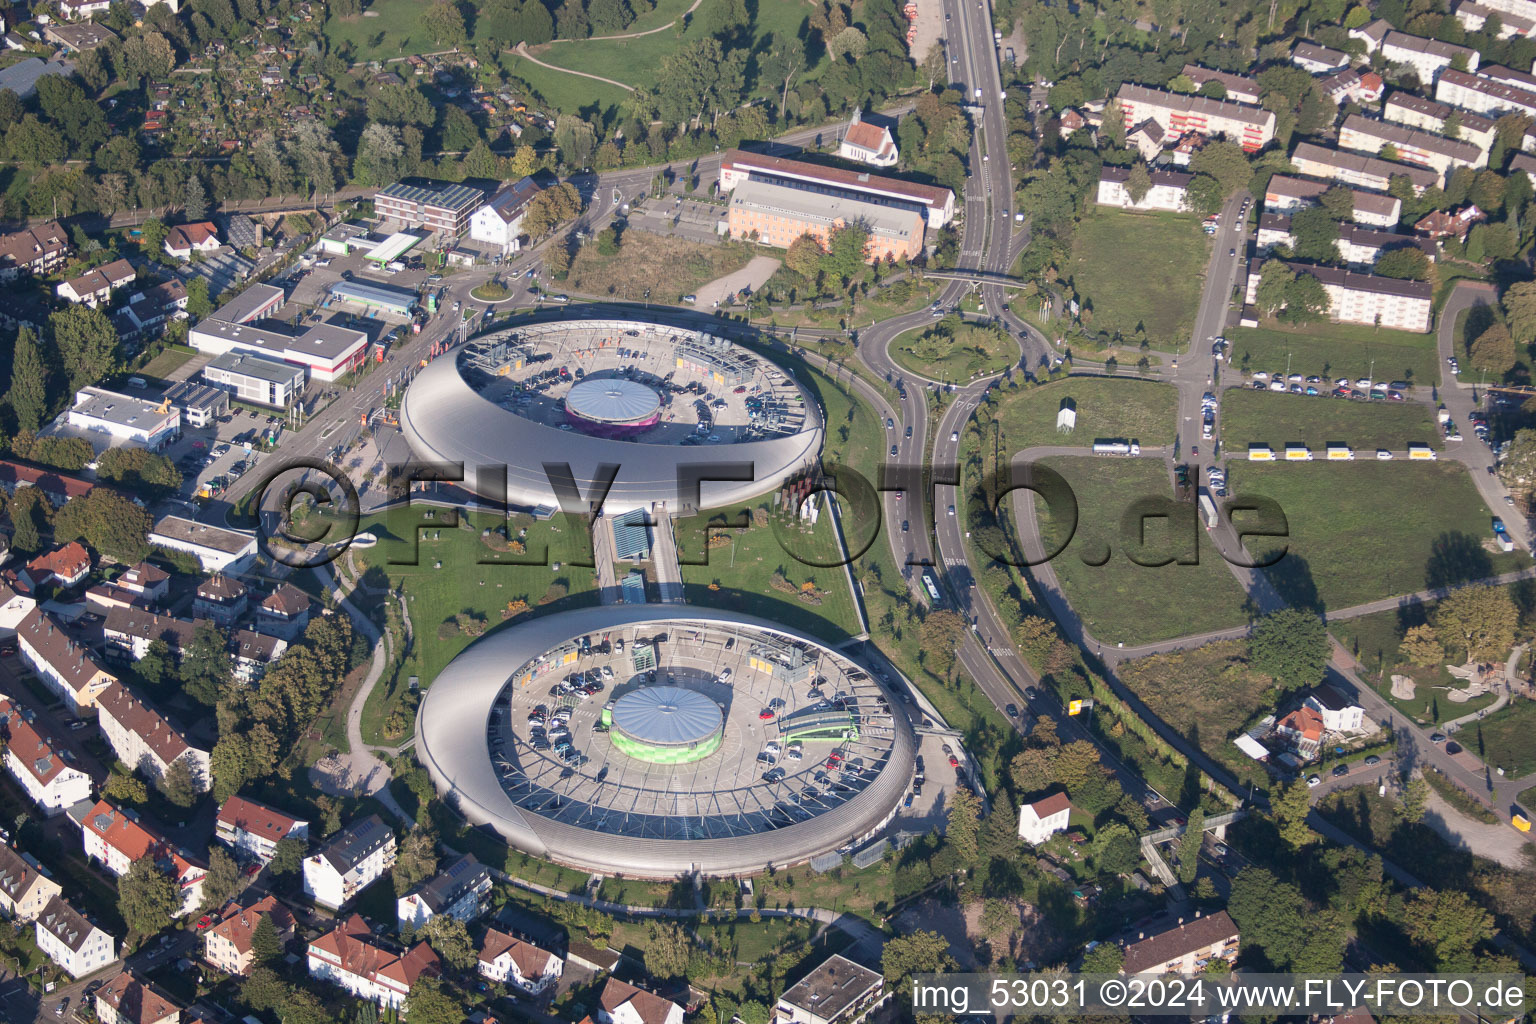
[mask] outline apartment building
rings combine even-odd
[[[1320,203],[1322,195],[1337,184],[1310,180],[1286,175],[1275,175],[1270,180],[1264,196],[1264,209],[1270,212],[1288,214]],[[1401,201],[1389,195],[1350,189],[1353,202],[1353,221],[1359,224],[1382,228],[1394,228],[1400,220]]]
[[[1431,241],[1417,236],[1377,230],[1346,223],[1339,226],[1339,238],[1336,246],[1341,261],[1356,269],[1370,269],[1385,251],[1410,247],[1419,248],[1432,262],[1436,257],[1435,246]],[[1296,243],[1291,231],[1291,218],[1286,215],[1265,213],[1260,215],[1255,247],[1260,255],[1266,254],[1279,244],[1293,250]]]
[[[342,988],[355,997],[373,1002],[386,1009],[398,1009],[404,1002],[412,985],[423,975],[435,975],[439,969],[438,959],[426,943],[419,943],[404,953],[397,953],[382,947],[371,934],[367,922],[354,914],[330,932],[314,940],[308,947],[308,971],[310,976]]]
[[[1102,170],[1096,198],[1098,204],[1139,211],[1160,210],[1178,212],[1186,209],[1188,189],[1194,175],[1185,172],[1162,170],[1150,171],[1151,187],[1139,202],[1133,201],[1127,186],[1132,169],[1106,165]]]
[[[197,792],[207,791],[211,784],[210,753],[189,743],[184,734],[161,715],[159,711],[120,682],[114,682],[98,696],[98,724],[105,738],[123,764],[153,780],[161,779],[173,763],[180,761],[187,765]]]
[[[1379,50],[1386,35],[1393,30],[1391,24],[1383,19],[1378,18],[1360,27],[1348,30],[1348,36],[1352,39],[1361,41],[1365,46],[1367,54],[1374,54]]]
[[[1386,33],[1381,43],[1381,53],[1390,63],[1410,67],[1416,74],[1420,83],[1426,86],[1435,80],[1439,73],[1459,63],[1464,70],[1477,71],[1480,56],[1477,50],[1432,39],[1428,39],[1393,30]]]
[[[846,196],[824,195],[766,181],[748,180],[737,185],[731,192],[727,223],[730,236],[784,249],[805,234],[815,238],[824,250],[829,247],[833,232],[850,225],[862,226],[868,233],[865,256],[867,262],[887,261],[906,262],[922,254],[924,242],[924,216],[917,208],[900,208]]]
[[[1479,5],[1506,18],[1512,17],[1530,22],[1536,22],[1536,0],[1478,0]]]
[[[903,209],[915,207],[924,212],[928,228],[937,229],[949,223],[955,217],[955,197],[951,190],[871,173],[824,166],[807,162],[730,149],[722,154],[719,176],[719,188],[722,193],[732,192],[740,183],[748,180],[769,182],[822,195],[847,197]]]
[[[1522,113],[1536,116],[1536,89],[1526,88],[1519,82],[1489,77],[1485,74],[1473,74],[1447,69],[1435,84],[1434,98],[1439,102],[1480,114],[1496,118],[1506,113]]]
[[[1259,104],[1262,90],[1256,80],[1247,76],[1205,68],[1194,64],[1185,64],[1180,72],[1192,81],[1197,89],[1203,89],[1209,82],[1219,82],[1225,90],[1225,99],[1231,102],[1255,105]]]
[[[34,919],[34,937],[39,950],[73,978],[77,979],[106,967],[116,959],[116,945],[112,936],[91,922],[59,895],[55,894]]]
[[[1326,267],[1289,263],[1293,272],[1310,274],[1322,284],[1329,299],[1329,318],[1336,322],[1359,323],[1422,333],[1429,331],[1432,321],[1432,286],[1425,282],[1400,280]],[[1250,273],[1247,284],[1246,303],[1255,303],[1261,268],[1255,267]]]
[[[377,192],[374,197],[375,213],[381,219],[394,222],[407,228],[420,228],[457,238],[467,230],[471,215],[483,204],[485,197],[481,190],[461,183],[419,180],[397,182]]]
[[[564,961],[558,956],[533,944],[499,931],[493,927],[488,930],[478,953],[478,972],[488,980],[514,987],[532,996],[540,996],[557,984],[563,973]]]
[[[1485,31],[1489,18],[1498,18],[1499,26],[1497,38],[1501,40],[1517,36],[1529,36],[1536,32],[1536,20],[1509,13],[1500,12],[1487,5],[1468,0],[1462,0],[1454,6],[1453,15],[1468,33]]]
[[[125,260],[119,259],[60,283],[54,291],[61,300],[94,308],[110,300],[113,292],[134,282],[136,275],[134,268]]]
[[[61,893],[60,885],[44,874],[34,861],[20,854],[8,844],[0,844],[0,914],[18,923],[30,923],[35,921],[52,899]]]
[[[285,582],[280,584],[260,602],[256,609],[254,627],[262,633],[280,637],[291,641],[304,630],[309,620],[313,602],[308,595],[298,588]]]
[[[1455,138],[1476,146],[1486,154],[1491,149],[1496,133],[1494,120],[1481,115],[1457,109],[1448,104],[1397,90],[1384,103],[1381,114],[1384,119],[1427,131],[1444,134],[1446,120],[1454,113],[1462,122]]]
[[[1181,94],[1125,83],[1116,94],[1124,113],[1126,131],[1148,119],[1154,120],[1168,136],[1177,137],[1192,131],[1207,136],[1226,136],[1240,143],[1246,152],[1256,152],[1273,140],[1276,120],[1273,112],[1258,107],[1194,95]]]
[[[1229,963],[1236,958],[1239,947],[1239,931],[1226,910],[1203,916],[1197,911],[1192,919],[1179,918],[1176,926],[1150,936],[1140,932],[1134,940],[1126,939],[1122,972],[1128,975],[1156,975],[1168,973],[1193,973],[1205,969],[1211,961],[1219,959]]]
[[[180,1024],[181,1009],[164,994],[129,971],[124,971],[95,993],[95,1011],[99,1024]]]
[[[1291,157],[1291,162],[1301,174],[1342,183],[1354,187],[1382,192],[1386,192],[1393,177],[1406,177],[1412,184],[1417,195],[1440,182],[1440,176],[1429,168],[1389,161],[1373,156],[1330,149],[1310,143],[1297,143]]]
[[[67,476],[51,468],[34,466],[12,460],[0,459],[0,485],[8,495],[13,495],[22,487],[37,486],[55,507],[61,506],[71,498],[88,495],[94,488],[94,483],[75,477]]]
[[[74,714],[95,706],[98,696],[117,679],[98,663],[88,648],[74,639],[53,615],[34,607],[18,625],[16,633],[19,652],[31,667],[45,687],[64,700]]]
[[[883,975],[858,964],[839,954],[834,954],[785,992],[775,1006],[773,1024],[858,1024],[888,1000]]]
[[[193,640],[197,623],[135,607],[111,607],[101,630],[103,639],[135,660],[143,658],[155,640],[162,640],[178,660]],[[225,631],[230,637],[230,651],[234,659],[235,679],[248,685],[257,681],[269,665],[287,649],[288,641],[280,637],[262,634],[248,629]]]
[[[507,183],[473,213],[470,220],[469,229],[471,239],[497,247],[503,255],[518,251],[525,217],[533,198],[542,190],[532,178],[525,177],[515,182]]]
[[[41,735],[27,714],[7,698],[0,697],[0,722],[4,725],[7,735],[4,761],[7,772],[16,780],[34,803],[48,816],[53,816],[90,797],[92,783],[88,775],[70,764],[64,757],[61,749],[55,747],[53,738]]]
[[[163,570],[147,562],[140,562],[119,576],[115,582],[115,586],[138,595],[146,606],[153,606],[162,602],[168,593],[170,574]]]
[[[279,940],[284,943],[294,935],[294,922],[291,912],[270,894],[247,907],[231,902],[212,915],[213,922],[204,933],[204,960],[225,973],[245,976],[256,963],[251,941],[262,919],[269,919]]]
[[[316,853],[304,860],[303,867],[303,888],[305,894],[319,904],[333,910],[339,908],[381,877],[394,865],[397,849],[396,835],[377,815],[371,815],[348,826],[325,841]]]
[[[178,916],[193,912],[199,907],[206,867],[194,861],[152,830],[136,813],[119,809],[105,800],[98,800],[94,806],[79,816],[84,850],[88,858],[101,864],[116,876],[125,875],[134,861],[149,858],[176,881],[183,897]]]
[[[1345,119],[1339,133],[1339,146],[1373,154],[1384,151],[1389,147],[1396,152],[1398,160],[1430,167],[1443,177],[1458,167],[1480,169],[1487,166],[1488,153],[1470,142],[1455,140],[1395,122],[1373,119],[1360,114],[1352,114]]]
[[[50,222],[36,227],[0,234],[0,282],[10,281],[23,276],[43,275],[51,272],[64,264],[70,254],[68,235],[58,222]]]
[[[1315,711],[1321,716],[1324,729],[1327,733],[1344,734],[1360,731],[1365,725],[1365,714],[1362,706],[1335,686],[1330,684],[1321,684],[1305,697],[1303,705]]]
[[[0,580],[0,637],[13,638],[20,623],[36,606],[37,602],[33,596],[19,593],[3,580]],[[4,552],[0,552],[0,562],[4,557]]]
[[[75,540],[38,556],[27,563],[25,573],[34,588],[50,585],[61,588],[73,587],[84,580],[91,568],[91,557],[85,547]]]
[[[397,900],[397,921],[399,926],[419,928],[434,917],[444,914],[469,924],[486,911],[486,902],[493,884],[489,869],[470,854],[466,854],[433,877],[420,884]]]
[[[215,575],[200,582],[196,591],[193,606],[194,617],[208,619],[222,626],[229,626],[246,613],[248,588],[238,580],[222,575]]]
[[[231,797],[221,806],[216,819],[215,838],[233,850],[241,860],[256,860],[264,865],[272,859],[278,842],[290,837],[307,843],[309,823],[290,816],[269,806],[249,798],[236,795]]]

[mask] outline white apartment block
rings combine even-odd
[[[1219,82],[1225,89],[1225,99],[1231,102],[1258,105],[1263,91],[1255,79],[1241,75],[1209,69],[1193,64],[1185,64],[1181,73],[1192,81],[1198,89],[1202,88],[1209,82]]]
[[[1351,733],[1363,729],[1365,720],[1363,707],[1333,686],[1325,684],[1318,687],[1304,699],[1304,705],[1321,714],[1324,729],[1330,733]]]
[[[557,984],[563,973],[564,961],[554,954],[493,928],[489,929],[478,954],[478,970],[481,976],[491,981],[511,986],[531,995],[540,995]]]
[[[1490,6],[1469,0],[1462,0],[1454,6],[1454,16],[1468,33],[1484,31],[1489,18],[1497,18],[1500,25],[1497,35],[1497,39],[1507,39],[1516,36],[1530,36],[1536,29],[1536,20],[1518,15],[1495,10]]]
[[[395,833],[375,814],[350,825],[326,841],[316,853],[303,861],[303,892],[318,904],[336,910],[383,876],[394,865],[397,849]]]
[[[1493,69],[1485,69],[1485,73],[1480,76],[1447,69],[1435,85],[1435,99],[1440,102],[1492,117],[1512,112],[1536,115],[1536,90],[1523,87],[1520,83],[1487,77],[1486,72]]]
[[[308,822],[294,818],[257,801],[236,795],[229,798],[220,809],[216,821],[215,838],[235,851],[240,858],[255,860],[265,864],[272,859],[278,842],[288,837],[307,842],[309,826]]]
[[[0,717],[10,732],[4,758],[7,772],[18,782],[33,802],[48,816],[59,814],[81,801],[89,799],[92,785],[89,776],[66,761],[51,739],[40,734],[22,711],[5,698],[0,698]]]
[[[523,223],[531,201],[542,190],[530,177],[524,177],[518,181],[506,184],[470,216],[469,231],[471,239],[499,247],[503,255],[518,251]]]
[[[1336,248],[1341,261],[1359,269],[1370,269],[1382,253],[1394,249],[1413,247],[1425,252],[1432,262],[1435,258],[1435,245],[1419,237],[1369,229],[1351,224],[1341,224]],[[1294,249],[1296,243],[1291,231],[1290,216],[1266,213],[1260,216],[1255,248],[1263,256],[1279,244]]]
[[[12,920],[23,923],[33,922],[53,898],[61,894],[60,884],[43,874],[39,866],[7,844],[0,844],[0,913]]]
[[[1194,176],[1185,172],[1154,170],[1150,172],[1151,187],[1140,202],[1133,201],[1127,187],[1131,169],[1105,165],[1102,171],[1097,193],[1097,204],[1139,211],[1159,210],[1176,212],[1185,210],[1189,183]]]
[[[79,715],[82,709],[94,707],[98,697],[116,678],[98,663],[87,647],[75,641],[62,624],[52,615],[34,607],[17,625],[16,635],[19,652],[49,690],[64,699],[73,714]]]
[[[854,962],[839,954],[834,954],[784,993],[776,1003],[773,1024],[858,1024],[888,1000],[883,975]]]
[[[1399,280],[1331,268],[1292,263],[1288,264],[1293,272],[1310,274],[1322,284],[1329,299],[1329,318],[1336,322],[1359,323],[1421,333],[1429,331],[1432,320],[1432,287],[1426,282]],[[1245,301],[1251,306],[1255,301],[1262,268],[1255,265],[1248,278]]]
[[[1226,136],[1238,142],[1247,153],[1257,151],[1273,140],[1276,121],[1274,113],[1258,107],[1193,95],[1186,95],[1124,83],[1117,94],[1128,131],[1145,120],[1154,120],[1166,134],[1175,138],[1191,131],[1208,136]]]
[[[211,787],[210,753],[188,743],[183,733],[174,727],[154,708],[119,682],[108,687],[97,699],[98,724],[109,744],[123,763],[153,781],[160,779],[174,762],[185,761],[190,769],[194,785],[200,793]]]
[[[73,978],[77,979],[106,967],[116,958],[116,949],[113,937],[89,921],[58,895],[54,895],[35,919],[35,939],[39,950]]]
[[[1290,160],[1300,174],[1338,182],[1353,187],[1386,192],[1393,177],[1406,177],[1412,184],[1416,194],[1421,194],[1425,189],[1440,184],[1440,176],[1429,168],[1389,161],[1373,156],[1327,148],[1310,143],[1297,143]]]
[[[1386,33],[1381,42],[1381,52],[1390,63],[1409,67],[1413,69],[1422,85],[1428,86],[1442,70],[1450,69],[1458,57],[1465,61],[1464,68],[1468,71],[1477,71],[1480,55],[1473,49],[1415,36],[1394,30]]]
[[[408,925],[418,929],[435,916],[446,915],[469,924],[485,912],[493,880],[487,867],[476,860],[472,854],[466,854],[432,878],[422,883],[405,895],[397,899],[397,923],[402,928]]]
[[[1455,113],[1462,122],[1455,138],[1476,146],[1486,154],[1492,147],[1496,134],[1495,121],[1481,115],[1453,108],[1448,104],[1398,90],[1388,97],[1382,108],[1382,116],[1385,120],[1444,135],[1446,119]]]
[[[1394,122],[1373,119],[1360,114],[1352,114],[1346,118],[1338,133],[1340,147],[1376,154],[1389,146],[1396,150],[1398,160],[1430,167],[1443,177],[1458,167],[1480,169],[1487,166],[1488,152],[1469,142],[1456,140]]]
[[[1263,203],[1265,211],[1281,214],[1289,214],[1301,209],[1320,204],[1322,196],[1333,184],[1284,175],[1276,175],[1271,178],[1266,190]],[[1382,228],[1394,228],[1400,220],[1401,201],[1389,195],[1350,189],[1353,202],[1353,221],[1359,224]]]

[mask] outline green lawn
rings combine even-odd
[[[888,347],[892,359],[906,369],[929,379],[963,383],[977,376],[997,374],[1019,363],[1021,353],[1018,344],[1001,329],[993,330],[970,323],[959,327],[952,336],[942,335],[932,327],[914,328],[897,339]]]
[[[545,112],[552,115],[558,112],[575,113],[595,107],[602,113],[619,110],[630,95],[626,90],[604,83],[540,66],[511,52],[498,54],[498,61],[506,72],[526,82],[551,109]],[[621,75],[597,73],[619,81]],[[671,33],[659,33],[660,37],[669,38]]]
[[[1274,326],[1229,329],[1227,336],[1232,344],[1230,370],[1288,372],[1322,376],[1329,381],[1342,377],[1354,379],[1371,374],[1375,380],[1405,380],[1429,386],[1438,381],[1439,367],[1434,333],[1418,334],[1359,325],[1323,323],[1297,328]]]
[[[421,5],[414,0],[375,0],[366,7],[366,14],[344,18],[332,17],[325,21],[324,32],[334,48],[349,45],[353,48],[349,59],[358,62],[386,59],[442,50],[421,26]]]
[[[1536,770],[1536,702],[1516,697],[1511,704],[1478,723],[1475,729],[1465,729],[1456,735],[1458,740],[1475,752],[1479,753],[1491,767],[1504,769],[1508,777],[1520,778]]]
[[[1067,378],[1038,387],[994,390],[997,408],[995,415],[1002,428],[1001,446],[1004,451],[1017,452],[1034,446],[1057,445],[1091,446],[1097,438],[1130,438],[1148,446],[1172,444],[1176,425],[1177,392],[1170,384],[1137,380],[1090,377]],[[1076,429],[1065,436],[1056,431],[1057,415],[1064,401],[1075,403]]]
[[[1369,402],[1231,388],[1222,391],[1219,418],[1222,443],[1229,452],[1244,453],[1252,443],[1266,444],[1278,451],[1287,443],[1298,442],[1308,445],[1320,458],[1327,442],[1342,442],[1354,448],[1358,459],[1374,458],[1374,449],[1385,448],[1402,452],[1410,442],[1442,447],[1441,433],[1436,429],[1429,405],[1417,402]]]
[[[1182,531],[1176,533],[1168,520],[1145,520],[1145,548],[1137,557],[1154,562],[1159,554],[1198,558],[1196,564],[1149,567],[1132,563],[1121,518],[1141,499],[1171,498],[1172,487],[1163,461],[1154,459],[1072,457],[1045,459],[1044,464],[1060,472],[1075,492],[1079,513],[1069,542],[1052,563],[1066,595],[1090,633],[1105,643],[1136,644],[1240,625],[1247,619],[1243,609],[1245,594],[1197,522],[1193,505],[1185,505],[1189,518]],[[1046,513],[1043,501],[1037,501],[1038,514],[1049,551],[1062,542],[1072,524]]]
[[[1529,555],[1491,551],[1490,511],[1480,499],[1464,467],[1453,463],[1357,461],[1343,465],[1318,462],[1290,464],[1235,463],[1229,475],[1235,496],[1263,496],[1277,502],[1287,517],[1289,540],[1249,539],[1249,550],[1259,555],[1283,549],[1287,552],[1264,573],[1292,605],[1336,611],[1380,598],[1484,577],[1530,565]]]
[[[1085,315],[1085,326],[1092,331],[1109,330],[1131,338],[1140,323],[1154,348],[1181,350],[1188,338],[1198,306],[1210,243],[1200,229],[1200,218],[1187,214],[1144,214],[1093,208],[1076,229],[1071,274],[1084,308],[1092,311],[1091,323]]]
[[[139,375],[153,379],[165,379],[172,372],[197,354],[196,350],[180,345],[168,346],[159,354],[149,361],[138,371]]]

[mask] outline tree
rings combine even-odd
[[[394,887],[398,896],[402,896],[418,883],[431,877],[437,872],[438,860],[436,850],[436,835],[428,828],[416,828],[407,834],[404,840],[399,844],[396,862],[392,872]]]
[[[1279,829],[1281,837],[1294,851],[1313,843],[1318,837],[1305,822],[1310,810],[1310,789],[1304,780],[1298,779],[1289,785],[1284,787],[1272,798],[1271,811]]]
[[[1528,345],[1536,340],[1536,282],[1519,282],[1510,286],[1505,292],[1501,300],[1507,326],[1517,344]]]
[[[1426,888],[1415,890],[1405,906],[1403,921],[1409,938],[1431,952],[1436,970],[1444,972],[1470,972],[1475,966],[1474,950],[1478,944],[1492,938],[1496,931],[1493,916],[1472,900],[1467,893],[1456,890],[1437,890]]]
[[[184,689],[190,697],[209,708],[214,707],[225,693],[234,674],[233,662],[227,638],[217,625],[205,620],[196,624],[192,638],[183,654],[180,671]]]
[[[1421,776],[1415,776],[1406,783],[1400,812],[1405,821],[1416,823],[1421,821],[1426,810],[1430,791],[1427,781]]]
[[[465,1008],[452,989],[437,978],[424,975],[412,986],[405,1005],[406,1013],[412,1024],[459,1024],[466,1019]]]
[[[157,786],[170,802],[179,807],[189,808],[195,804],[202,792],[201,784],[189,758],[184,756],[173,761],[161,775],[157,781]]]
[[[1138,840],[1126,825],[1120,822],[1110,822],[1095,834],[1090,848],[1096,868],[1115,875],[1128,874],[1135,869],[1140,859],[1140,848]]]
[[[214,846],[209,852],[209,867],[202,884],[202,909],[207,910],[221,907],[239,891],[242,878],[241,867],[231,854],[221,846]]]
[[[1289,322],[1304,323],[1322,319],[1331,305],[1326,290],[1319,279],[1310,273],[1298,273],[1286,290],[1286,307],[1282,317]]]
[[[1327,189],[1319,199],[1322,207],[1334,221],[1344,221],[1352,219],[1354,212],[1354,195],[1351,189],[1342,185],[1334,185]]]
[[[1189,211],[1205,216],[1215,215],[1222,207],[1224,199],[1221,189],[1221,183],[1209,174],[1195,174],[1187,187],[1185,204]]]
[[[1269,259],[1261,268],[1259,284],[1256,291],[1256,303],[1263,312],[1272,315],[1284,307],[1287,291],[1295,279],[1295,274],[1284,262],[1276,259]]]
[[[1051,752],[1037,747],[1030,747],[1014,756],[1010,766],[1010,774],[1015,786],[1020,793],[1026,795],[1036,793],[1050,787],[1055,780]]]
[[[829,238],[828,250],[822,260],[822,268],[830,276],[845,284],[862,272],[867,260],[867,248],[870,236],[869,228],[857,223],[850,223],[833,228]]]
[[[97,458],[97,478],[115,483],[136,494],[156,494],[177,489],[183,484],[181,474],[169,457],[139,447],[119,446],[108,449]],[[193,281],[203,281],[200,276]]]
[[[1084,974],[1118,974],[1124,966],[1124,953],[1119,943],[1110,941],[1100,943],[1083,956],[1080,969]]]
[[[1481,662],[1502,660],[1514,642],[1520,612],[1506,588],[1487,586],[1471,586],[1454,591],[1437,605],[1434,621],[1436,632],[1444,648],[1463,651],[1467,660]]]
[[[148,552],[149,515],[127,496],[109,487],[98,487],[87,493],[71,498],[58,513],[54,521],[55,541],[82,539],[93,549],[118,561],[131,564],[141,560]]]
[[[567,181],[541,191],[531,200],[524,218],[524,229],[531,238],[538,239],[548,234],[558,225],[578,215],[582,208],[581,198],[575,187]]]
[[[947,821],[946,838],[961,863],[968,865],[976,861],[980,823],[980,804],[976,797],[967,790],[957,790],[951,798]]]
[[[456,4],[448,0],[439,0],[426,9],[421,15],[421,26],[438,45],[455,45],[464,42],[467,38],[463,16]]]
[[[201,221],[207,216],[207,200],[206,191],[198,174],[194,173],[188,176],[183,191],[183,206],[185,215],[189,221]]]
[[[596,131],[590,123],[577,116],[566,114],[561,114],[557,118],[553,139],[565,162],[573,167],[585,167],[589,165],[597,145]]]
[[[158,32],[149,32],[127,39],[120,48],[116,61],[117,67],[131,77],[154,79],[166,78],[175,67],[175,54],[168,40]]]
[[[144,857],[131,862],[127,872],[118,879],[118,907],[123,920],[133,934],[140,937],[151,935],[169,926],[181,903],[181,893],[176,881],[160,870],[152,858]]]
[[[41,549],[40,533],[48,524],[53,512],[47,498],[35,487],[19,488],[9,504],[8,512],[13,528],[10,545],[13,550],[25,554],[34,554]]]
[[[1131,169],[1125,187],[1127,193],[1133,204],[1140,204],[1150,191],[1152,186],[1150,174],[1144,164],[1138,161]]]
[[[157,259],[163,254],[163,246],[168,229],[164,223],[157,218],[148,218],[140,228],[139,242],[143,252]]]
[[[1205,814],[1204,807],[1197,805],[1188,815],[1184,833],[1180,838],[1178,849],[1178,877],[1180,882],[1186,885],[1193,883],[1198,873],[1198,857],[1203,842]]]
[[[284,946],[270,914],[263,914],[258,921],[251,938],[251,950],[255,959],[258,964],[276,964],[284,955]]]
[[[273,856],[267,867],[275,876],[283,876],[296,873],[301,866],[306,852],[305,844],[300,839],[286,838],[278,841],[274,848]]]
[[[1322,679],[1329,655],[1329,642],[1326,628],[1316,613],[1304,609],[1288,608],[1266,615],[1257,622],[1249,639],[1248,654],[1254,668],[1273,677],[1281,691],[1291,691],[1314,684]]]
[[[692,947],[689,937],[681,927],[671,922],[656,921],[650,925],[642,947],[642,957],[646,972],[657,979],[668,980],[685,976]]]
[[[813,235],[805,234],[795,239],[786,251],[785,264],[793,271],[809,281],[814,282],[824,253],[818,240]]]
[[[427,942],[443,962],[458,970],[469,971],[475,967],[478,959],[477,947],[471,939],[463,922],[449,914],[437,914],[428,920],[418,934],[421,939]]]
[[[283,1005],[288,998],[289,989],[278,974],[269,966],[254,966],[248,976],[239,984],[240,1000],[257,1012],[269,1012]]]
[[[1220,186],[1222,199],[1228,198],[1247,185],[1253,174],[1252,166],[1239,144],[1226,141],[1215,141],[1207,144],[1195,152],[1190,161],[1190,171],[1195,174],[1204,174],[1216,179]]]
[[[1428,279],[1431,263],[1426,253],[1416,247],[1409,246],[1384,252],[1378,258],[1375,265],[1375,273],[1380,276],[1399,279],[1423,281]]]
[[[920,973],[941,972],[955,969],[956,962],[949,952],[949,941],[936,931],[915,931],[910,934],[899,935],[887,941],[882,954],[882,971],[888,986],[904,994],[911,991],[913,975]]]
[[[1469,347],[1468,359],[1472,368],[1485,372],[1499,379],[1515,366],[1518,359],[1514,340],[1509,330],[1503,323],[1495,322],[1475,338]]]
[[[102,796],[119,803],[130,803],[136,805],[142,805],[148,801],[148,789],[144,782],[137,777],[113,773],[109,775],[101,790]]]
[[[1293,214],[1291,220],[1291,235],[1294,240],[1294,252],[1296,258],[1321,263],[1336,263],[1339,259],[1337,244],[1339,237],[1338,225],[1327,210],[1320,206],[1304,208]]]
[[[17,330],[13,360],[11,384],[7,397],[19,430],[35,431],[40,427],[47,412],[47,374],[37,348],[35,335],[29,327],[23,326]]]
[[[1430,667],[1441,664],[1445,658],[1445,651],[1433,626],[1422,624],[1408,630],[1400,646],[1400,650],[1412,664],[1421,667]]]
[[[98,381],[115,369],[118,338],[110,318],[101,309],[75,304],[50,315],[50,324],[54,343],[68,378],[68,386],[71,392]]]

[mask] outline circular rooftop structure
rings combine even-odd
[[[723,739],[724,717],[721,707],[699,691],[673,686],[645,686],[627,693],[615,702],[608,713],[613,745],[628,756],[654,763],[687,763],[707,756],[719,748]]]
[[[857,663],[812,639],[761,620],[689,606],[634,605],[583,609],[536,618],[475,641],[428,688],[417,717],[415,750],[440,792],[474,825],[488,825],[521,851],[585,870],[666,879],[693,872],[742,874],[799,862],[873,839],[896,815],[913,770],[917,738],[883,686]]]
[[[464,464],[466,485],[478,483],[477,467],[506,467],[507,501],[520,506],[560,506],[553,478],[563,481],[567,470],[579,495],[604,494],[603,509],[613,515],[636,509],[679,511],[733,505],[759,496],[816,464],[823,439],[822,414],[813,396],[788,372],[753,349],[693,328],[651,322],[585,317],[570,309],[555,314],[515,319],[428,363],[407,388],[400,410],[401,428],[416,455],[425,460]],[[498,502],[503,494],[481,495]]]

